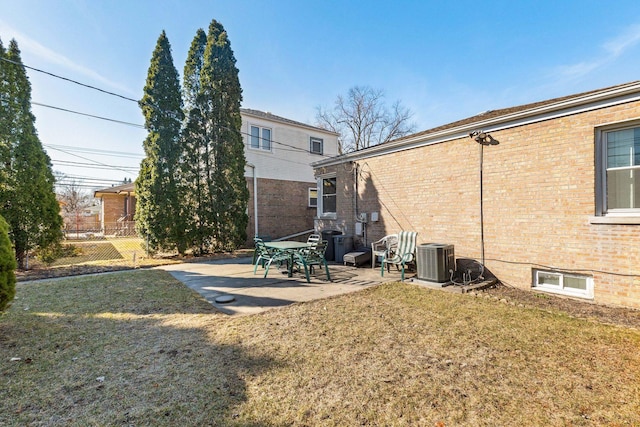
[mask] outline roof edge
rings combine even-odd
[[[241,114],[250,116],[261,119],[265,119],[275,121],[286,124],[292,125],[309,129],[329,134],[338,136],[339,133],[329,130],[290,119],[284,117],[278,116],[269,112],[266,112],[259,110],[244,108],[240,108]]]
[[[526,104],[533,107],[481,120],[481,115],[469,118],[478,117],[478,120],[451,127],[442,126],[421,132],[362,150],[349,153],[312,163],[313,168],[318,167],[335,165],[350,161],[379,156],[388,152],[394,152],[447,141],[465,136],[471,131],[479,129],[487,131],[496,131],[567,115],[640,99],[640,80],[629,83],[566,97],[558,98],[556,103],[552,98],[542,105],[540,103]],[[605,103],[611,99],[615,102]]]

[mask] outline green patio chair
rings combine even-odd
[[[294,258],[294,263],[298,266],[303,268],[307,282],[310,283],[310,279],[309,272],[313,273],[313,267],[316,265],[321,266],[323,265],[327,276],[327,280],[331,281],[330,275],[327,262],[325,258],[325,253],[328,243],[327,239],[326,240],[318,241],[315,247],[311,247],[303,252],[299,251]]]
[[[264,277],[266,277],[270,266],[274,262],[279,265],[288,262],[288,255],[266,247],[263,240],[259,238],[255,238],[255,248],[253,257],[254,269],[254,273],[255,275],[259,264],[265,269]]]
[[[417,232],[403,231],[398,234],[398,241],[394,252],[383,255],[381,266],[381,276],[384,277],[385,264],[389,270],[391,264],[396,265],[396,268],[401,267],[401,280],[404,281],[405,266],[414,260],[416,246]]]

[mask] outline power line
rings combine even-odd
[[[60,181],[65,181],[69,182],[79,180],[77,181],[96,182],[102,183],[105,182],[118,183],[122,183],[122,179],[108,179],[91,177],[79,175],[66,174],[62,174],[61,176],[56,177],[57,182]]]
[[[143,125],[138,124],[104,117],[91,114],[85,113],[80,112],[59,107],[53,106],[32,101],[31,103],[34,105],[58,110],[71,113],[89,117],[103,120],[125,125],[138,128],[145,129]]]
[[[91,148],[78,147],[62,145],[54,144],[43,144],[43,146],[48,147],[54,149],[58,148],[67,150],[73,152],[101,155],[116,157],[135,158],[139,158],[141,159],[145,157],[144,154],[135,153],[131,152],[125,152],[108,150],[104,150]]]
[[[21,65],[29,69],[69,82],[91,89],[136,103],[138,105],[142,105],[139,101],[132,98],[128,97],[90,85],[82,83],[72,79],[61,76],[39,69],[4,58],[0,58],[1,59],[16,65]],[[143,125],[89,114],[63,108],[40,103],[32,102],[32,104],[53,109],[94,118],[134,127],[145,129]],[[288,150],[283,148],[280,150],[287,151],[294,151],[308,153],[307,149],[299,147],[275,140],[270,140],[271,143],[290,148]],[[252,136],[251,133],[240,131],[241,135]],[[318,157],[330,158],[331,156],[322,154]],[[306,165],[305,163],[297,162],[288,160],[288,162]],[[161,111],[161,109],[152,104],[147,104]],[[232,130],[225,126],[220,126],[227,130]]]
[[[128,171],[117,167],[113,167],[104,163],[93,160],[70,152],[59,148],[53,148],[53,149],[64,153],[72,156],[77,157],[90,162],[94,164],[95,165],[106,167],[110,169],[119,170],[124,172],[128,174],[129,174],[133,171]],[[98,166],[93,166],[96,167]]]
[[[136,171],[140,168],[132,166],[128,166],[102,165],[92,163],[78,162],[59,160],[52,159],[52,162],[57,164],[75,167],[89,167],[99,169],[111,169],[122,170],[126,169],[132,171]]]
[[[4,58],[0,58],[1,59],[16,65],[21,65],[29,69],[60,79],[107,94],[114,96],[133,102],[140,105],[139,101],[132,98],[128,97],[87,84],[82,83],[72,79],[57,75],[56,74],[39,69]],[[32,102],[32,104],[40,106],[59,110],[71,113],[82,115],[99,119],[127,125],[139,128],[145,128],[143,125],[127,122],[79,112],[49,105]],[[288,144],[275,140],[271,140],[272,143],[288,147],[295,151],[308,152],[308,150]],[[249,136],[253,136],[246,132],[240,131],[240,133]],[[152,104],[146,104],[151,106],[160,110],[158,107]],[[324,155],[319,155],[328,158],[333,156]],[[228,130],[230,129],[224,126],[220,126]]]
[[[90,85],[86,84],[64,77],[39,69],[26,65],[23,63],[16,62],[0,56],[0,59],[10,63],[30,69],[53,77],[73,83],[82,86],[105,93],[114,96],[130,101],[138,103],[138,101],[134,99],[112,92]]]

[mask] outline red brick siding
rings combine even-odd
[[[315,187],[315,183],[311,183],[266,179],[259,179],[257,180],[258,192],[258,229],[259,235],[277,238],[312,229],[314,225],[313,221],[317,209],[308,207],[308,188]],[[255,234],[253,191],[253,178],[246,178],[250,194],[248,206],[249,216],[249,222],[247,232],[248,244],[253,245],[252,240]]]

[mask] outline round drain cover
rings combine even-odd
[[[223,295],[215,298],[215,302],[220,303],[229,303],[234,301],[235,299],[235,297],[231,295]]]

